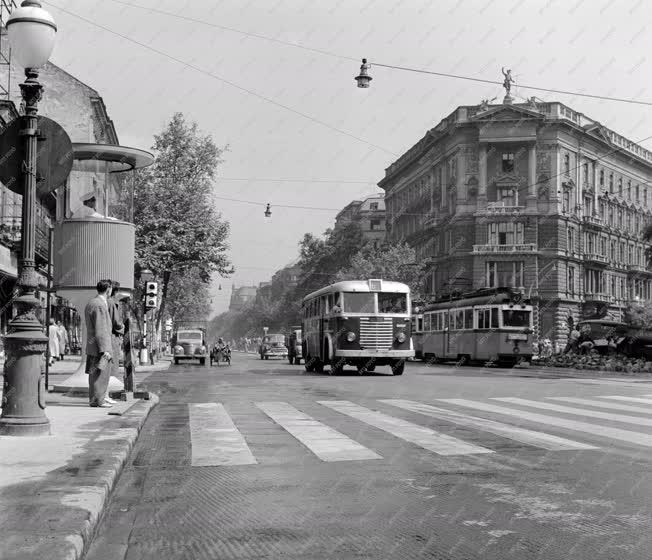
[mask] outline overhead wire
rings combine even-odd
[[[49,3],[56,9],[78,19],[139,46],[175,62],[181,65],[201,73],[201,74],[212,78],[241,91],[313,122],[340,134],[344,135],[395,157],[399,156],[395,152],[371,142],[345,130],[339,128],[319,119],[245,87],[205,69],[199,67],[148,44],[144,43],[85,17],[61,7],[50,1]]]
[[[111,2],[125,6],[140,9],[193,23],[223,30],[254,38],[276,43],[343,60],[359,62],[360,58],[338,54],[322,49],[310,47],[299,43],[287,41],[261,34],[250,32],[227,26],[217,24],[204,20],[194,18],[181,14],[177,14],[156,8],[151,8],[122,0],[110,0]],[[376,62],[369,57],[369,65],[397,70],[448,78],[502,86],[504,82],[469,76],[435,71],[380,62]],[[551,93],[625,103],[652,106],[652,101],[647,101],[580,92],[515,83],[520,88]]]

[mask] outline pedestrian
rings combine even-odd
[[[66,352],[66,348],[68,344],[68,334],[66,329],[63,325],[61,321],[57,321],[57,329],[59,348],[59,354],[60,360],[63,360]]]
[[[572,326],[568,336],[568,340],[565,350],[564,348],[564,353],[573,352],[577,352],[579,347],[580,332],[577,328],[577,326]]]
[[[136,360],[133,354],[135,349],[132,340],[132,328],[133,323],[130,311],[130,296],[126,296],[120,299],[122,305],[124,329],[122,350],[123,348],[124,373],[123,380],[125,392],[134,392],[134,384],[133,380],[135,369]]]
[[[119,361],[122,354],[122,338],[125,329],[122,319],[122,312],[119,301],[119,296],[120,282],[112,280],[111,294],[107,301],[108,304],[109,316],[111,320],[111,329],[112,353],[113,359],[111,365],[111,375],[119,379]],[[112,405],[115,401],[108,399]]]
[[[86,352],[87,356],[86,365],[86,372],[89,376],[89,406],[94,407],[111,408],[112,404],[107,401],[107,393],[110,374],[110,363],[112,359],[112,344],[111,335],[112,327],[108,304],[108,299],[111,292],[112,284],[110,280],[101,280],[96,284],[97,295],[88,302],[84,310],[87,334]]]
[[[60,359],[59,342],[59,338],[58,329],[55,323],[54,318],[50,318],[49,323],[48,329],[49,347],[49,365],[53,365],[54,361]]]

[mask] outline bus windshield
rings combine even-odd
[[[378,305],[379,313],[407,313],[407,298],[406,294],[394,293],[378,293]]]
[[[375,293],[363,293],[365,292],[357,293],[345,292],[343,295],[343,311],[347,313],[375,313]]]
[[[530,327],[530,311],[518,310],[503,310],[503,325],[506,327]]]
[[[181,340],[193,341],[201,341],[202,339],[202,334],[201,332],[197,332],[179,331],[177,334],[177,338]]]

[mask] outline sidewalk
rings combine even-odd
[[[119,402],[110,409],[90,408],[85,397],[71,397],[64,394],[48,393],[46,414],[51,424],[51,435],[42,437],[0,437],[0,532],[3,537],[0,541],[0,558],[6,560],[79,560],[89,545],[106,503],[143,425],[149,413],[158,402],[156,395],[148,394],[149,399]],[[50,376],[68,376],[80,365],[79,356],[73,356],[51,367]],[[167,360],[153,366],[138,366],[136,374],[136,386],[149,372],[167,369],[171,363]]]

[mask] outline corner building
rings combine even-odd
[[[628,301],[652,299],[652,272],[647,268],[642,234],[652,217],[652,153],[582,114],[558,102],[542,103],[460,106],[385,170],[385,176],[378,184],[386,193],[388,241],[404,241],[416,249],[417,260],[428,264],[425,291],[431,298],[486,287],[508,286],[522,289],[535,305],[535,338],[550,338],[558,348],[567,342],[567,318],[589,317],[599,310],[609,318],[619,320]]]

